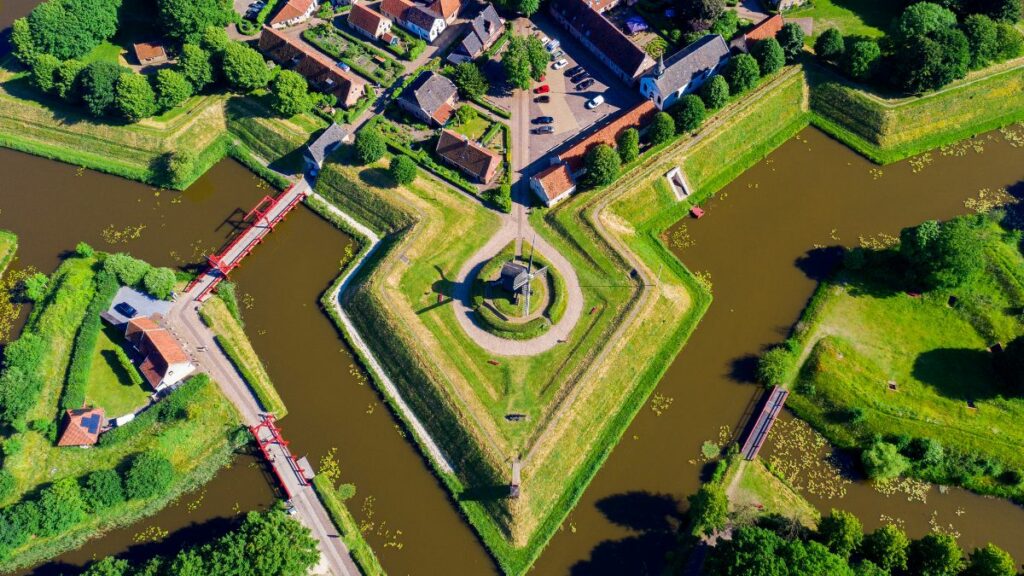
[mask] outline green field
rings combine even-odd
[[[96,347],[93,353],[89,384],[86,389],[87,404],[103,408],[108,418],[113,418],[130,413],[143,406],[149,401],[149,396],[152,392],[146,383],[135,385],[117,358],[115,350],[124,347],[126,343],[122,335],[114,328],[105,324],[99,335]]]
[[[879,37],[885,34],[895,17],[899,15],[901,3],[888,0],[812,0],[807,7],[801,7],[785,12],[785,18],[801,18],[810,17],[814,19],[814,34],[816,35],[833,26],[845,35],[855,35],[871,37]]]
[[[1024,306],[1024,258],[1016,245],[1019,239],[990,224],[984,274],[957,290],[938,290],[916,297],[886,287],[848,270],[822,285],[799,326],[797,356],[806,359],[794,380],[789,406],[840,448],[864,449],[875,435],[932,439],[945,446],[946,459],[930,468],[913,468],[910,473],[931,481],[960,484],[980,492],[1022,499],[1024,487],[1000,481],[1003,471],[1024,470],[1024,431],[1018,424],[1024,416],[1024,400],[1002,389],[988,347],[1024,334],[1018,311]],[[948,304],[950,296],[958,298],[954,306]]]

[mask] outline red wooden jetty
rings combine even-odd
[[[261,414],[261,423],[248,427],[255,439],[264,458],[270,465],[289,501],[293,495],[282,472],[282,467],[275,465],[278,458],[283,458],[289,466],[301,486],[308,486],[311,479],[310,471],[304,469],[300,461],[293,456],[288,448],[289,442],[283,438],[280,430],[276,425],[276,418],[271,414]]]
[[[766,397],[759,415],[750,429],[742,445],[741,452],[746,460],[751,460],[755,459],[778,415],[784,405],[789,393],[786,389],[776,385]]]
[[[209,267],[187,287],[186,292],[191,293],[196,288],[196,300],[204,301],[218,284],[261,242],[310,191],[308,184],[304,181],[287,188],[276,197],[265,196],[243,219],[245,229],[217,253],[208,256]]]

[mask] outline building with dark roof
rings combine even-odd
[[[363,4],[353,3],[347,18],[348,25],[358,33],[371,39],[378,39],[390,32],[392,24],[391,20],[380,13]]]
[[[527,267],[519,263],[512,261],[503,264],[500,274],[499,283],[503,289],[509,292],[515,293],[518,286],[526,282],[528,278]]]
[[[447,163],[454,166],[478,182],[483,183],[490,183],[496,175],[501,163],[501,155],[471,140],[467,137],[447,129],[442,129],[436,148],[437,154]]]
[[[597,3],[595,8],[590,0],[551,0],[550,5],[550,12],[556,20],[566,27],[568,31],[593,53],[619,77],[630,85],[634,85],[648,68],[654,66],[654,60],[641,48],[635,44],[613,23],[600,12],[613,6],[613,2]]]
[[[682,49],[667,60],[660,59],[654,70],[643,77],[640,84],[640,91],[643,96],[651,100],[661,110],[669,108],[683,95],[695,91],[728,61],[730,54],[729,48],[721,35],[709,34]]]
[[[492,5],[488,4],[480,14],[470,21],[469,31],[456,48],[448,57],[448,61],[456,64],[476,59],[484,53],[488,48],[494,44],[504,31],[504,22]]]
[[[265,55],[285,68],[290,68],[306,78],[312,89],[335,96],[339,106],[345,108],[353,106],[366,93],[366,81],[351,73],[341,69],[337,63],[300,39],[265,26],[259,40],[259,48]]]
[[[380,5],[380,12],[390,18],[397,24],[427,42],[433,42],[447,27],[446,20],[433,12],[408,0],[383,0]]]
[[[332,123],[325,131],[312,142],[307,145],[304,156],[308,168],[317,170],[321,168],[326,158],[342,143],[347,143],[351,141],[351,132],[335,123]]]
[[[530,178],[530,187],[542,202],[549,207],[568,197],[576,188],[576,183],[567,165],[560,162],[548,167]]]
[[[89,408],[72,409],[66,411],[62,422],[63,430],[57,446],[90,446],[96,444],[100,431],[107,425],[103,408]]]
[[[431,71],[422,74],[403,91],[397,101],[399,107],[421,121],[432,126],[442,126],[449,120],[453,113],[457,94],[457,89],[451,80],[440,74]]]

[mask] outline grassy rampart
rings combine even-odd
[[[1019,59],[977,72],[940,90],[917,97],[892,99],[873,94],[851,84],[831,71],[812,63],[807,65],[813,124],[873,161],[882,164],[890,163],[998,128],[1024,119],[1024,59]]]

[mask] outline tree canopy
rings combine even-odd
[[[617,150],[623,164],[627,164],[635,160],[639,155],[639,131],[635,128],[629,128],[620,133],[617,139]]]
[[[598,144],[588,150],[585,157],[586,177],[588,184],[592,187],[604,186],[613,182],[618,175],[621,165],[621,160],[617,152],[610,146],[606,144]]]
[[[791,63],[795,61],[799,55],[803,52],[805,37],[803,30],[796,22],[786,22],[775,37],[784,52],[785,61]]]
[[[698,96],[694,94],[687,94],[681,98],[675,108],[674,114],[676,130],[682,133],[695,131],[703,122],[706,115],[706,107],[704,101]]]
[[[182,48],[178,63],[178,69],[185,78],[192,86],[194,93],[198,93],[213,81],[213,67],[211,63],[211,54],[196,44],[185,44]]]
[[[383,136],[375,126],[365,127],[357,132],[354,144],[356,155],[361,164],[369,164],[381,159],[386,152],[387,147]]]
[[[16,25],[12,35],[17,55],[33,55],[47,52],[61,60],[83,56],[104,41],[112,37],[117,32],[118,16],[121,0],[49,0],[36,6],[21,24]]]
[[[725,4],[724,0],[681,0],[679,5],[684,17],[689,23],[691,28],[695,31],[700,31],[709,29],[713,24],[722,15],[725,10]]]
[[[729,85],[724,76],[717,74],[709,79],[700,89],[700,96],[708,110],[716,110],[727,104],[730,93]]]
[[[157,0],[157,5],[160,21],[167,35],[185,42],[197,42],[202,36],[207,28],[211,26],[222,28],[230,22],[232,17],[231,3],[226,0]]]
[[[226,48],[223,59],[223,69],[225,77],[231,86],[240,91],[247,92],[266,86],[270,80],[271,72],[261,54],[256,50],[241,42],[230,42]]]
[[[837,28],[832,27],[825,30],[815,41],[814,48],[817,57],[829,61],[836,61],[842,56],[845,51],[845,41],[842,35]]]
[[[932,532],[918,540],[913,541],[910,545],[908,565],[910,573],[920,576],[956,576],[964,565],[963,554],[957,543],[956,538],[950,534]]]
[[[829,516],[823,517],[818,526],[818,532],[820,540],[831,552],[848,559],[855,550],[860,546],[864,536],[862,526],[858,518],[849,512],[833,509]]]
[[[415,179],[417,174],[417,167],[415,161],[403,154],[394,156],[391,161],[389,168],[389,173],[399,185],[404,185],[412,183]]]
[[[864,557],[882,569],[888,572],[898,572],[906,569],[908,558],[909,539],[904,531],[896,525],[887,524],[866,535],[862,541],[861,552]]]
[[[741,54],[731,58],[725,68],[724,75],[728,82],[731,94],[740,94],[754,87],[760,79],[760,69],[758,64],[754,57],[748,54]]]
[[[774,38],[768,38],[755,43],[751,51],[752,55],[757,60],[761,76],[766,76],[775,73],[785,65],[786,57],[778,40]]]
[[[477,65],[472,62],[464,62],[457,65],[454,69],[453,80],[461,96],[471,100],[483,97],[487,92],[489,85],[485,77]]]
[[[119,115],[130,122],[134,122],[153,115],[157,110],[156,95],[147,77],[133,72],[124,72],[119,77],[115,85],[114,107]]]
[[[157,105],[160,110],[168,110],[179,105],[191,96],[193,90],[192,86],[183,74],[173,69],[162,68],[155,75],[154,84]]]
[[[122,73],[128,71],[124,68],[111,62],[97,61],[86,66],[79,76],[78,82],[81,88],[81,96],[88,109],[94,116],[101,117],[110,113],[113,109],[116,93],[115,87]]]
[[[501,61],[508,80],[511,85],[520,89],[528,89],[531,83],[532,71],[525,38],[518,36],[514,36],[509,41]]]
[[[279,115],[286,118],[311,110],[313,101],[308,88],[308,84],[305,78],[293,70],[281,70],[271,83],[271,107]]]
[[[656,145],[670,141],[675,135],[676,131],[675,120],[667,112],[657,112],[654,116],[648,128],[647,134],[651,144]]]

